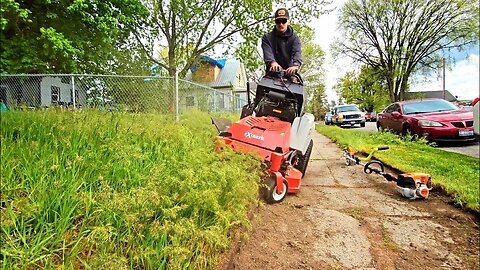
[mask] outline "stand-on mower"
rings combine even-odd
[[[283,72],[276,73],[268,72],[257,85],[255,99],[251,102],[249,83],[247,87],[247,104],[242,109],[240,120],[233,123],[227,119],[219,118],[212,118],[212,122],[219,131],[219,139],[235,151],[258,154],[266,163],[269,168],[261,188],[261,194],[268,203],[282,202],[287,193],[298,193],[301,185],[301,180],[305,174],[312,150],[313,144],[311,133],[314,127],[314,115],[304,112],[304,105],[306,98],[303,88],[303,81],[299,75],[286,76]]]

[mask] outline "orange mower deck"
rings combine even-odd
[[[267,182],[269,178],[275,181],[277,194],[282,194],[286,185],[288,194],[289,193],[295,193],[299,192],[301,185],[302,173],[291,164],[288,164],[288,157],[291,153],[290,146],[290,134],[291,124],[270,116],[255,117],[253,116],[247,116],[232,124],[229,128],[227,132],[220,135],[219,139],[224,141],[225,145],[236,151],[244,153],[252,153],[256,154],[260,157],[269,165]],[[284,180],[287,182],[284,186]]]

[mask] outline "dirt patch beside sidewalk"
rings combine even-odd
[[[295,195],[288,195],[282,203],[271,205],[260,205],[253,216],[253,229],[248,239],[236,242],[231,252],[220,265],[220,269],[471,269],[480,269],[479,252],[480,248],[479,219],[473,215],[453,207],[443,195],[433,193],[429,199],[410,201],[399,196],[393,185],[377,175],[365,175],[360,166],[346,167],[340,149],[326,137],[315,132],[314,139],[314,148],[308,170],[299,193]]]

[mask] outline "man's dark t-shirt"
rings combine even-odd
[[[294,65],[300,66],[302,65],[301,46],[300,40],[296,34],[290,26],[288,26],[286,31],[283,33],[278,32],[275,27],[272,31],[266,34],[262,38],[262,45],[264,61],[267,67],[267,70],[269,70],[271,62],[276,61],[284,70]]]

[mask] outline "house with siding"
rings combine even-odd
[[[210,103],[219,111],[225,110],[238,109],[247,103],[247,78],[244,65],[240,60],[234,59],[214,59],[207,56],[203,56],[198,63],[194,64],[187,75],[186,79],[195,83],[203,85],[212,88],[216,90],[209,99]],[[195,91],[186,96],[186,102],[187,106],[194,106],[198,102]]]
[[[406,99],[430,98],[437,98],[444,99],[451,102],[455,102],[457,101],[457,97],[453,95],[447,90],[436,90],[432,91],[418,91],[410,92],[406,93]]]
[[[31,107],[66,106],[73,104],[74,98],[72,94],[73,85],[70,77],[42,76],[28,76],[22,77],[19,76],[15,77],[5,77],[0,80],[0,100],[8,106],[25,105]],[[78,85],[75,89],[75,104],[83,106],[86,104],[86,90]]]

